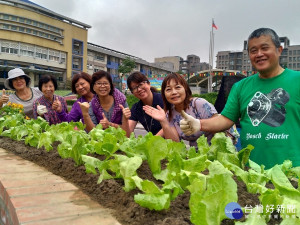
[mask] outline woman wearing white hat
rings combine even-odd
[[[15,93],[8,96],[5,92],[5,89],[3,89],[1,98],[0,99],[0,107],[1,107],[8,102],[16,103],[18,104],[22,104],[24,108],[24,112],[28,117],[33,118],[33,103],[35,100],[43,95],[41,91],[40,91],[36,88],[31,88],[29,87],[31,80],[29,76],[25,74],[23,70],[19,68],[11,69],[8,73],[8,77],[5,81],[4,84],[5,88],[16,91],[15,92]]]

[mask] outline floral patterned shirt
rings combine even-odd
[[[193,98],[190,102],[189,107],[184,111],[188,114],[198,119],[206,119],[211,117],[215,114],[217,114],[217,112],[213,105],[204,99],[202,98]],[[169,123],[170,125],[175,127],[179,136],[180,140],[185,140],[189,141],[190,146],[195,146],[197,149],[197,145],[196,141],[200,136],[204,134],[207,138],[207,140],[210,144],[210,141],[214,134],[212,133],[201,131],[189,136],[186,136],[182,131],[180,127],[180,120],[182,120],[182,116],[181,116],[180,112],[179,112],[175,110],[175,106],[173,104],[172,109],[172,117]],[[168,114],[167,112],[167,116],[168,118]]]

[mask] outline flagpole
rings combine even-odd
[[[207,85],[207,91],[209,94],[210,90],[210,83],[211,69],[211,47],[212,43],[211,36],[211,30],[210,32],[210,36],[209,51],[209,74],[207,80],[208,84]]]
[[[212,75],[213,65],[214,49],[214,39],[213,26],[212,26],[211,26],[210,39],[209,56],[209,69],[208,86],[208,93],[212,92]],[[212,25],[214,24],[213,18],[212,20]]]
[[[211,65],[213,71],[214,61],[214,34],[213,30],[214,28],[212,25],[212,43],[211,52],[212,50],[211,57]],[[212,87],[213,75],[211,75],[210,82],[211,85],[210,86],[211,90],[210,90],[212,93]],[[214,19],[212,19],[212,24],[214,24]]]

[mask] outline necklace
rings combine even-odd
[[[150,125],[150,129],[148,126],[147,120],[146,119],[145,112],[143,112],[143,115],[147,129],[148,132],[150,132],[152,127],[153,117],[151,117]]]

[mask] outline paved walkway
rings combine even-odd
[[[16,225],[20,224],[33,225],[107,225],[121,225],[116,219],[112,217],[110,210],[104,208],[96,202],[92,200],[75,186],[60,177],[55,175],[41,167],[29,161],[23,159],[1,148],[0,149],[0,224],[9,225]]]

